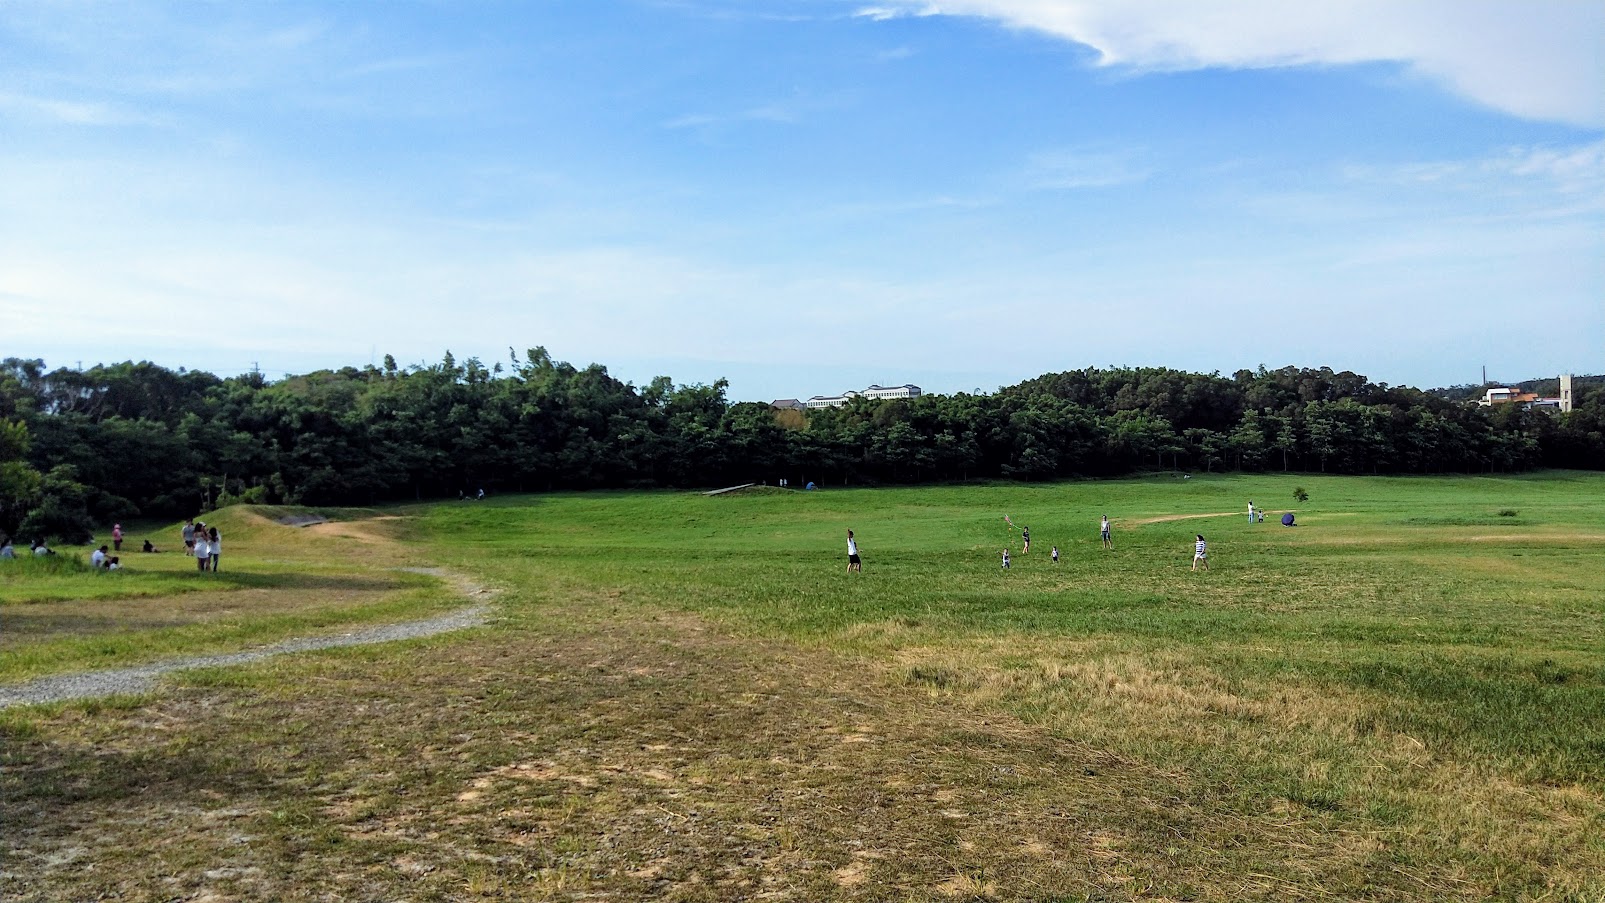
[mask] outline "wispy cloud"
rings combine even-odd
[[[1344,176],[1356,181],[1398,184],[1426,184],[1486,191],[1492,183],[1503,184],[1541,182],[1550,190],[1565,194],[1599,195],[1605,205],[1605,140],[1581,145],[1565,146],[1511,147],[1495,155],[1474,159],[1439,160],[1391,165],[1352,165],[1344,168]]]
[[[8,111],[14,115],[70,125],[95,126],[159,125],[160,117],[146,113],[138,112],[105,102],[67,100],[0,93],[0,111]]]
[[[1097,49],[1101,64],[1144,70],[1177,70],[1213,67],[1246,68],[1386,62],[1401,64],[1481,104],[1527,118],[1553,120],[1598,127],[1605,124],[1605,97],[1597,87],[1605,81],[1605,3],[1569,0],[1540,3],[1468,3],[1461,0],[1354,0],[1342,3],[1288,3],[1283,0],[1243,0],[1231,3],[1189,3],[1172,0],[936,0],[888,0],[872,9],[871,19],[895,18],[898,13],[977,16],[1058,36]]]
[[[1144,181],[1152,175],[1153,169],[1143,161],[1141,153],[1133,151],[1124,152],[1077,149],[1067,149],[1034,154],[1029,158],[1024,177],[1030,188],[1045,190],[1069,190],[1102,188]]]
[[[796,123],[800,118],[799,111],[792,106],[782,103],[773,103],[730,113],[700,113],[688,114],[673,118],[663,123],[664,127],[670,129],[698,128],[745,122]]]

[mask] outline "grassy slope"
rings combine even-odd
[[[772,891],[798,899],[1601,899],[1605,892],[1605,721],[1602,625],[1605,478],[1551,473],[1514,479],[1213,478],[701,497],[680,493],[556,495],[418,507],[414,520],[388,523],[420,558],[480,573],[504,587],[499,629],[425,644],[322,654],[190,678],[168,698],[130,709],[95,706],[0,719],[12,745],[0,790],[30,857],[15,874],[38,898],[216,893],[241,898],[569,899],[584,896],[724,900]],[[1295,530],[1244,522],[1247,498],[1279,511],[1297,484],[1311,491]],[[1001,573],[1002,513],[1032,527],[1034,550]],[[1210,537],[1214,572],[1188,572],[1192,533]],[[859,532],[867,572],[843,574],[846,528]],[[118,870],[73,869],[70,854],[86,845]],[[1116,551],[1098,549],[1097,516],[1114,519]],[[130,798],[158,818],[120,821]]]
[[[1262,476],[726,496],[589,494],[430,509],[421,533],[456,561],[518,586],[541,573],[549,595],[607,589],[614,599],[710,613],[757,635],[785,635],[887,665],[889,676],[988,708],[1001,707],[1069,737],[1090,738],[1137,759],[1196,776],[1199,806],[1256,818],[1277,805],[1292,805],[1357,831],[1397,832],[1431,839],[1390,853],[1424,866],[1467,844],[1482,848],[1465,859],[1515,887],[1546,881],[1544,863],[1585,836],[1583,862],[1605,864],[1598,795],[1605,784],[1605,570],[1605,479],[1557,472],[1524,478],[1378,479]],[[1242,513],[1249,498],[1275,511],[1296,507],[1300,526],[1249,525]],[[862,577],[842,574],[845,529],[856,530],[867,562]],[[1190,573],[1191,538],[1200,531],[1211,541],[1213,572]],[[1023,557],[1001,514],[1033,528],[1033,552]],[[1115,522],[1115,552],[1100,551],[1095,524],[1104,512]],[[1459,780],[1506,788],[1493,799],[1442,787]],[[1568,829],[1528,836],[1533,818],[1555,818]],[[1015,547],[1015,568],[1003,573],[996,562],[1005,542]],[[1055,543],[1065,559],[1055,568],[1044,553]],[[1295,505],[1293,486],[1307,487],[1311,501]]]
[[[126,535],[139,538],[172,535],[173,543],[157,542],[162,554],[123,553],[123,571],[109,572],[90,568],[86,561],[95,545],[59,548],[57,557],[20,559],[0,566],[0,680],[11,682],[45,674],[119,666],[189,653],[232,650],[339,627],[424,616],[462,603],[459,596],[427,577],[390,570],[405,559],[389,542],[363,541],[372,537],[342,535],[341,530],[291,529],[275,522],[285,509],[234,507],[207,516],[222,533],[224,549],[218,573],[201,573],[182,551],[178,524]],[[338,510],[330,515],[360,519],[373,516],[364,510]]]

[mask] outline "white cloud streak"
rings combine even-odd
[[[936,13],[980,17],[1057,36],[1098,50],[1101,65],[1164,71],[1218,67],[1244,68],[1396,62],[1482,105],[1522,117],[1598,128],[1605,122],[1605,4],[1592,0],[1548,0],[1536,4],[1503,0],[1348,0],[1344,2],[1289,3],[1284,0],[1244,0],[1204,3],[1182,0],[892,0],[859,13],[872,19]]]

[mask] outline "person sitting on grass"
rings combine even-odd
[[[48,556],[57,554],[53,550],[49,549],[43,540],[35,540],[31,547],[32,554],[36,556]]]
[[[11,539],[8,536],[0,540],[0,559],[9,560],[14,560],[16,556]]]
[[[92,553],[90,560],[93,567],[99,568],[105,565],[108,554],[108,546],[103,545]]]
[[[158,553],[161,551],[148,539],[143,541],[142,553]]]
[[[111,556],[107,559],[106,568],[108,570],[117,570],[121,569],[120,560],[119,556]]]

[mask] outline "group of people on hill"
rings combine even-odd
[[[1206,538],[1201,533],[1195,535],[1193,556],[1191,570],[1209,570],[1208,551]],[[857,543],[853,530],[847,530],[848,557],[847,572],[862,572],[862,563]],[[1113,550],[1110,522],[1107,515],[1102,515],[1100,523],[1100,536],[1102,549]],[[1248,504],[1248,516],[1250,524],[1263,522],[1265,512],[1250,500]],[[1031,539],[1029,527],[1021,525],[1022,555],[1029,552]],[[1004,547],[1001,554],[1001,568],[1011,569],[1010,548]],[[1292,512],[1286,512],[1281,519],[1283,526],[1295,526],[1295,520]],[[1056,545],[1051,547],[1051,560],[1056,565],[1060,559],[1060,553]],[[1012,527],[1014,523],[1005,516],[1005,521]]]
[[[855,535],[850,528],[847,532],[848,562],[847,569],[849,573],[862,571],[862,563]],[[1103,550],[1113,550],[1110,521],[1107,515],[1102,515],[1100,523],[1100,536]],[[1028,526],[1021,526],[1022,544],[1021,555],[1029,552],[1031,538]],[[1002,568],[1007,569],[1011,567],[1010,551],[1006,546],[1002,551]],[[1060,552],[1055,544],[1051,549],[1051,559],[1056,565],[1060,559]],[[1201,545],[1203,540],[1201,534],[1198,538]],[[1013,525],[1006,517],[1007,522]]]
[[[186,554],[196,558],[198,570],[217,572],[222,552],[221,534],[217,527],[190,519],[185,522],[182,533]],[[90,554],[90,565],[96,569],[119,570],[123,568],[119,555],[124,537],[120,523],[114,524],[111,543],[101,545]],[[0,560],[14,559],[18,556],[10,538],[0,533]],[[52,556],[56,554],[41,538],[30,543],[29,551],[32,556]],[[161,552],[149,539],[144,539],[141,550],[144,554]]]
[[[1100,523],[1100,537],[1102,550],[1113,550],[1110,521],[1107,515],[1102,515]],[[1028,554],[1030,546],[1030,532],[1028,526],[1022,525],[1021,529],[1022,547],[1021,554]],[[1006,546],[1002,551],[1002,568],[1008,570],[1011,566],[1011,559],[1009,550]],[[1055,544],[1049,548],[1052,563],[1057,564],[1060,559],[1060,552]],[[1012,526],[1012,522],[1006,516],[1004,520]]]
[[[217,572],[221,554],[221,534],[217,527],[207,525],[189,518],[182,529],[182,535],[187,554],[192,556],[196,559],[199,571]]]

